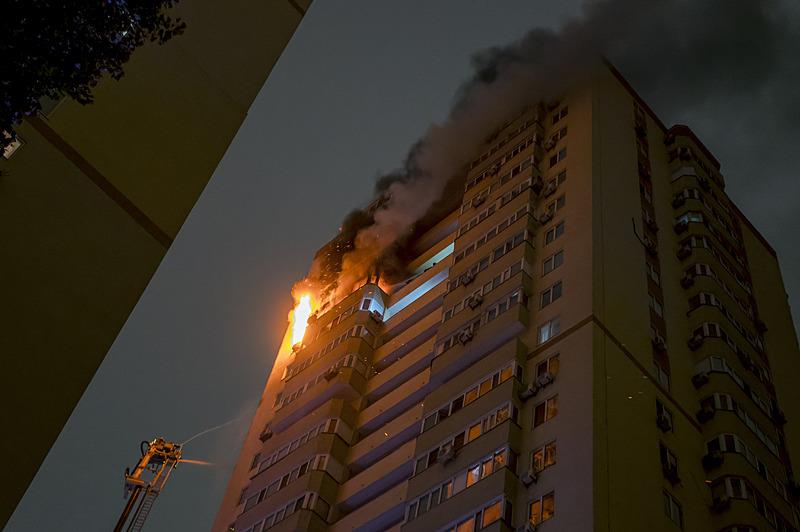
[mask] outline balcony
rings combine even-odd
[[[509,500],[515,500],[517,488],[520,484],[518,478],[509,469],[505,468],[481,480],[442,503],[433,511],[429,511],[403,526],[401,530],[405,531],[432,530],[438,530],[445,526],[456,518],[464,516],[471,510],[480,508],[493,499],[500,496],[504,496]],[[508,530],[507,526],[501,520],[482,530]]]
[[[390,421],[360,441],[351,448],[349,459],[351,471],[359,472],[382,458],[404,443],[416,437],[419,433],[422,420],[424,407],[420,404],[415,404],[408,410]]]
[[[364,409],[360,414],[357,429],[362,436],[370,434],[392,419],[411,407],[415,403],[421,403],[430,390],[429,371],[426,369],[405,382],[373,404]]]
[[[318,514],[312,510],[308,509],[300,509],[287,518],[284,519],[276,525],[269,528],[270,532],[291,532],[301,530],[325,530],[328,526],[326,521]]]
[[[325,379],[310,388],[302,395],[293,402],[279,409],[275,414],[270,424],[273,432],[279,433],[300,420],[328,401],[335,398],[349,400],[358,399],[366,388],[366,378],[353,368],[341,368],[335,376],[329,381]]]
[[[374,401],[385,395],[416,374],[428,367],[433,357],[433,349],[435,338],[431,338],[412,351],[375,375],[368,381],[366,395],[370,401]]]
[[[400,523],[404,519],[407,484],[401,483],[375,498],[356,510],[342,517],[329,527],[330,532],[365,532],[375,530],[386,530]]]
[[[308,491],[318,493],[326,500],[334,500],[339,484],[329,475],[323,471],[315,470],[304,476],[297,479],[265,499],[243,514],[237,520],[237,529],[243,530],[267,516],[271,513],[285,506],[292,501],[298,498]]]
[[[503,446],[509,443],[513,449],[520,449],[522,441],[522,429],[513,420],[506,420],[462,447],[457,451],[454,459],[446,464],[435,464],[414,476],[408,483],[408,491],[409,497],[415,497],[424,493],[481,458]],[[423,433],[424,441],[418,441],[415,457],[423,455],[433,447],[437,446],[442,439],[455,432],[450,426],[442,424],[441,428],[437,426]],[[482,408],[481,413],[487,413],[491,406],[499,406],[500,402],[496,400],[492,403],[487,402]],[[465,424],[477,418],[477,416],[467,417],[459,417],[470,421],[457,424],[459,429],[466,428]],[[506,394],[513,388],[509,387]]]
[[[431,365],[431,383],[435,386],[441,385],[492,351],[505,344],[525,330],[529,323],[529,310],[522,305],[517,305],[487,324],[481,326],[472,339],[463,345],[457,344],[434,359]]]
[[[415,441],[409,441],[379,461],[346,482],[340,487],[338,499],[341,509],[345,511],[351,511],[364,505],[371,499],[409,478],[413,471],[413,461],[415,449]]]
[[[432,313],[381,346],[374,351],[373,359],[373,366],[379,371],[404,356],[436,334],[441,321],[441,316],[439,312],[432,312]]]

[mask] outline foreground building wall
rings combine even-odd
[[[0,347],[4,363],[0,384],[3,400],[2,426],[15,428],[3,433],[2,455],[15,457],[7,463],[6,478],[0,499],[0,526],[7,520],[216,167],[275,62],[300,21],[309,1],[270,2],[261,5],[240,1],[226,3],[223,10],[215,1],[183,2],[175,13],[187,22],[186,33],[163,46],[147,45],[134,54],[121,81],[98,84],[93,105],[82,106],[70,100],[47,103],[42,115],[24,122],[18,131],[24,143],[8,160],[0,159],[0,238],[4,287],[0,324]]]
[[[310,324],[302,347],[281,349],[214,526],[214,531],[310,530],[513,530],[527,524],[553,530],[710,530],[731,532],[798,529],[795,486],[790,463],[799,440],[785,437],[783,411],[790,419],[799,405],[791,381],[797,365],[797,344],[773,251],[726,197],[718,163],[686,126],[665,128],[611,67],[549,106],[535,106],[493,134],[468,169],[461,205],[419,240],[413,278],[386,293],[369,283]]]

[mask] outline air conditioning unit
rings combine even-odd
[[[483,296],[480,294],[476,294],[470,298],[467,303],[469,307],[473,310],[477,308],[482,304],[483,300]]]
[[[646,252],[653,257],[657,257],[658,253],[657,247],[656,243],[652,241],[652,240],[645,236],[642,240],[645,247]]]
[[[554,382],[554,376],[549,372],[542,372],[536,379],[536,383],[540,389],[546,387]]]
[[[669,417],[660,413],[657,417],[656,422],[657,427],[664,433],[668,432],[672,430],[672,423]]]
[[[521,479],[520,479],[525,487],[528,487],[533,484],[537,482],[538,478],[538,473],[532,465],[531,465],[526,472],[522,475]]]
[[[693,274],[686,272],[680,281],[681,286],[685,289],[687,289],[694,285],[695,280]]]
[[[544,149],[548,151],[552,150],[556,145],[557,144],[557,140],[555,136],[551,136],[553,137],[548,138],[546,142],[544,144]]]
[[[700,388],[709,382],[709,374],[706,370],[693,375],[691,380],[695,388]]]
[[[264,430],[259,436],[259,439],[263,442],[267,441],[268,440],[273,436],[273,432],[269,426],[267,426]]]
[[[645,224],[650,231],[654,233],[655,233],[659,230],[658,226],[656,222],[653,218],[649,217],[645,220]]]
[[[714,497],[712,501],[712,509],[715,513],[719,513],[724,511],[730,508],[731,502],[730,497],[725,494],[718,496]]]
[[[662,468],[663,474],[666,479],[673,485],[679,484],[680,480],[678,473],[677,466],[673,465],[667,465],[665,464]]]
[[[474,335],[472,331],[470,330],[463,330],[459,336],[459,341],[462,345],[467,343],[471,341],[473,339]]]
[[[692,253],[692,249],[689,245],[684,245],[679,248],[679,249],[677,253],[677,256],[679,260],[684,260],[688,258]]]
[[[704,424],[712,419],[713,419],[716,410],[713,405],[706,404],[697,412],[696,416],[698,420],[701,424]]]
[[[539,387],[535,380],[527,385],[524,389],[519,392],[519,398],[524,401],[536,396],[539,390]]]
[[[552,210],[547,209],[549,210],[546,210],[539,216],[537,220],[540,224],[544,225],[545,224],[552,220],[554,215]]]
[[[754,322],[756,329],[760,334],[764,334],[768,329],[766,325],[762,320],[758,319],[757,318]]]
[[[678,194],[673,198],[672,202],[672,206],[675,210],[676,209],[684,205],[686,201],[686,197],[682,194]]]
[[[476,208],[485,202],[488,196],[483,194],[482,194],[472,199],[472,204],[473,208]]]
[[[555,193],[557,189],[557,182],[554,180],[550,180],[544,188],[543,191],[543,196],[548,197]]]
[[[376,310],[372,310],[369,314],[369,317],[374,321],[379,324],[383,322],[383,319],[381,314]]]
[[[474,280],[475,276],[472,272],[468,271],[469,272],[464,273],[461,278],[461,284],[463,285],[467,285],[471,284]]]
[[[680,235],[688,230],[689,226],[688,222],[684,221],[680,221],[675,224],[673,228],[676,235]]]
[[[698,177],[697,181],[702,190],[709,191],[710,189],[710,183],[708,179],[704,177]]]
[[[715,450],[710,452],[703,456],[702,461],[702,465],[705,471],[710,471],[719,467],[723,464],[724,460],[724,456],[722,452],[718,450]]]
[[[334,379],[338,375],[339,371],[334,369],[330,369],[324,374],[324,378],[328,381],[330,381]]]
[[[456,455],[454,446],[451,444],[446,444],[439,449],[436,459],[437,463],[444,464],[448,463],[454,459]]]
[[[678,156],[680,160],[687,161],[692,159],[692,153],[689,147],[679,147],[678,150]]]
[[[657,338],[653,338],[651,342],[653,347],[657,352],[662,353],[666,352],[667,348],[666,344],[663,338],[659,337],[655,337]]]
[[[693,352],[701,347],[704,340],[703,336],[699,334],[695,334],[688,340],[687,345]]]

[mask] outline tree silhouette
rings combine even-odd
[[[185,23],[166,14],[179,0],[5,0],[0,8],[0,133],[0,152],[16,137],[13,128],[25,118],[40,111],[42,98],[59,99],[67,95],[83,105],[93,102],[92,91],[102,77],[108,76],[118,81],[124,74],[123,67],[135,49],[147,42],[164,43],[185,30]]]

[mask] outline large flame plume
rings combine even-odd
[[[308,293],[300,295],[293,310],[289,313],[289,318],[291,329],[291,344],[294,345],[302,341],[308,324],[308,320],[314,311],[314,306],[312,295]]]

